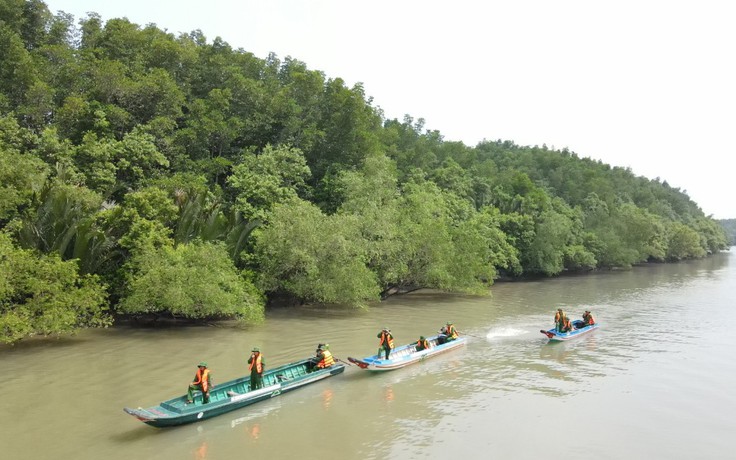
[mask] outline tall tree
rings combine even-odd
[[[367,268],[365,250],[357,236],[357,228],[353,218],[338,215],[326,216],[315,206],[296,197],[275,206],[265,225],[254,232],[256,240],[255,256],[259,272],[259,286],[265,291],[274,295],[286,295],[301,301],[356,306],[364,306],[367,302],[378,299],[379,289],[375,275]]]
[[[235,166],[232,174],[228,179],[228,184],[236,193],[236,208],[243,213],[244,217],[249,220],[264,220],[269,212],[276,205],[296,197],[301,193],[305,192],[306,180],[311,175],[301,150],[285,146],[273,147],[269,145],[258,155],[247,153],[243,155],[241,163]]]

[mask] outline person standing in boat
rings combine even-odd
[[[583,321],[586,326],[595,324],[595,320],[593,316],[589,310],[585,310],[585,311],[582,316],[583,320]]]
[[[377,355],[380,358],[382,351],[386,357],[384,359],[388,360],[390,352],[394,347],[394,340],[389,328],[383,328],[382,331],[377,334],[377,336],[380,340]]]
[[[429,342],[428,341],[424,336],[420,336],[420,337],[416,344],[416,348],[415,348],[417,352],[430,348]]]
[[[248,360],[250,375],[250,391],[263,387],[263,380],[262,378],[265,365],[265,361],[258,347],[253,347],[251,356]]]
[[[557,312],[556,312],[554,321],[557,332],[562,332],[563,326],[563,320],[566,316],[562,308],[558,308]]]
[[[187,395],[187,404],[192,404],[194,401],[194,397],[193,392],[196,390],[201,390],[203,397],[203,404],[209,403],[210,399],[210,391],[212,387],[212,383],[210,371],[207,367],[207,362],[200,362],[194,378],[191,384],[189,385]]]

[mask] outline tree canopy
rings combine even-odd
[[[387,119],[359,84],[349,88],[340,77],[329,77],[292,57],[259,57],[196,31],[175,35],[153,25],[141,26],[122,17],[105,20],[93,12],[78,21],[66,13],[52,14],[41,0],[11,0],[0,6],[0,268],[0,340],[10,343],[31,335],[65,332],[78,327],[107,325],[115,315],[152,315],[197,318],[237,318],[246,323],[261,322],[265,306],[278,299],[362,307],[393,293],[424,287],[483,295],[498,277],[553,276],[568,271],[602,269],[702,257],[729,247],[725,230],[677,187],[565,151],[490,139],[473,146],[445,139],[440,132],[425,130],[422,118]]]

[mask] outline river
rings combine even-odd
[[[0,349],[0,364],[4,372],[0,433],[2,459],[174,459],[178,460],[275,459],[536,459],[554,456],[570,459],[736,459],[730,436],[736,433],[736,332],[736,250],[702,260],[640,267],[629,270],[494,285],[491,297],[469,297],[422,291],[394,298],[361,312],[317,307],[269,311],[265,325],[249,328],[215,327],[140,329],[125,327],[85,331],[71,338],[31,340]],[[310,355],[318,342],[328,342],[333,353],[343,359],[375,353],[378,330],[387,325],[401,345],[433,332],[450,319],[471,338],[466,347],[396,371],[372,374],[352,366],[340,375],[249,407],[195,424],[165,429],[150,428],[122,411],[123,406],[149,406],[184,392],[200,360],[207,360],[217,383],[245,374],[249,348],[259,345],[270,368]],[[558,306],[578,318],[585,308],[592,310],[602,328],[570,343],[550,343],[538,330],[550,328]]]

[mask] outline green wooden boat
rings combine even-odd
[[[125,407],[124,411],[149,425],[156,427],[166,427],[180,425],[195,422],[217,416],[230,411],[262,401],[343,372],[345,368],[344,364],[337,362],[330,367],[307,372],[309,359],[299,361],[264,372],[263,377],[263,388],[250,391],[250,376],[242,377],[217,385],[210,390],[210,402],[203,405],[201,392],[195,392],[194,404],[186,404],[186,395],[167,400],[155,406],[135,409]]]

